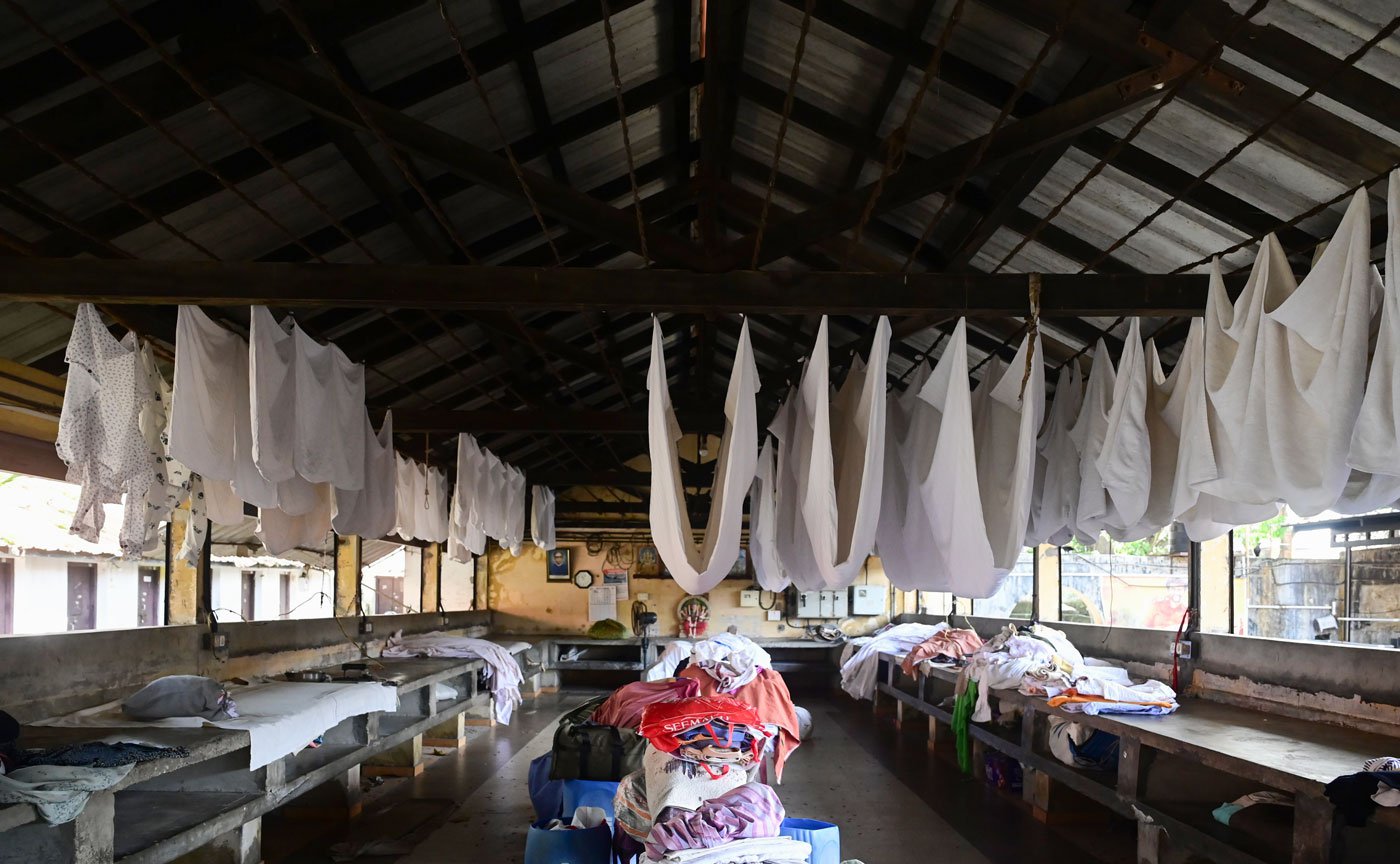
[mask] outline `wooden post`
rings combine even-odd
[[[1333,804],[1324,797],[1299,795],[1295,797],[1295,810],[1291,864],[1331,864],[1334,860],[1334,846],[1338,828]]]
[[[422,773],[424,769],[422,757],[423,735],[417,735],[402,744],[398,745],[369,758],[362,766],[362,771],[365,776],[414,777]]]
[[[1036,593],[1037,606],[1033,614],[1037,620],[1050,621],[1059,621],[1061,612],[1060,563],[1060,551],[1058,547],[1048,544],[1042,544],[1036,548]]]
[[[1031,806],[1035,818],[1044,824],[1049,821],[1052,801],[1056,784],[1051,776],[1047,772],[1026,768],[1023,771],[1023,800]]]
[[[336,540],[334,599],[334,613],[336,617],[356,617],[360,614],[358,592],[361,575],[361,538],[356,535],[337,535]]]
[[[1162,828],[1154,823],[1140,820],[1137,823],[1137,864],[1158,864],[1161,859],[1161,840],[1164,833]]]
[[[1120,740],[1120,756],[1118,766],[1117,789],[1119,796],[1130,802],[1139,801],[1146,787],[1147,774],[1155,751],[1143,748],[1139,739],[1122,736]]]
[[[1231,619],[1231,593],[1233,589],[1233,575],[1230,571],[1230,553],[1231,534],[1200,543],[1199,569],[1198,578],[1200,582],[1200,628],[1203,632],[1232,633],[1233,623]]]
[[[425,546],[420,557],[421,565],[421,611],[427,613],[436,611],[439,605],[442,567],[442,545],[435,542]]]

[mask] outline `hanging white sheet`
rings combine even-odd
[[[778,555],[776,543],[776,470],[772,439],[766,439],[758,455],[756,474],[750,492],[749,549],[757,581],[762,589],[775,592],[786,588],[791,582]]]
[[[270,555],[279,555],[296,548],[327,550],[330,546],[329,539],[333,506],[332,486],[323,483],[314,485],[314,505],[306,514],[292,515],[275,508],[259,508],[257,535]]]
[[[1379,305],[1382,291],[1369,258],[1371,245],[1369,197],[1365,189],[1358,189],[1333,238],[1297,289],[1265,315],[1263,359],[1268,364],[1263,407],[1278,497],[1301,516],[1311,516],[1335,507],[1345,512],[1363,512],[1394,500],[1385,483],[1368,495],[1365,482],[1355,487],[1359,500],[1341,501],[1351,471],[1346,460],[1364,394],[1372,319]],[[1375,503],[1365,499],[1382,492]]]
[[[1023,550],[1029,520],[1037,457],[1036,437],[1044,419],[1045,401],[1044,371],[1040,339],[1037,335],[1025,339],[1008,367],[997,361],[989,365],[973,399],[973,434],[976,452],[978,483],[987,535],[993,554],[993,561],[999,576],[1010,572]]]
[[[738,558],[743,518],[743,502],[754,477],[758,450],[756,396],[759,386],[746,319],[741,328],[725,402],[725,428],[715,466],[715,477],[711,492],[711,508],[702,545],[696,547],[680,474],[678,443],[682,436],[669,396],[661,327],[654,316],[648,387],[648,434],[651,477],[650,528],[659,556],[677,583],[689,594],[704,594],[724,579]]]
[[[364,487],[364,370],[333,344],[321,346],[290,319],[280,325],[266,307],[251,307],[249,371],[253,412],[253,458],[264,478],[278,483],[298,477],[312,483],[328,482],[343,490],[358,490]]]
[[[526,514],[526,495],[527,483],[524,473],[513,466],[503,465],[505,481],[502,501],[505,509],[502,534],[498,539],[502,546],[510,550],[513,556],[519,556],[523,550]]]
[[[538,548],[547,551],[555,548],[555,493],[546,486],[536,484],[531,487],[531,519],[530,530],[532,541]]]
[[[797,390],[794,386],[775,414],[768,430],[778,442],[774,482],[775,521],[774,531],[776,556],[782,565],[784,573],[794,586],[804,590],[826,587],[814,558],[813,545],[808,535],[802,509],[802,487],[805,469],[811,458],[812,439],[810,434],[799,435],[797,425]]]
[[[1364,397],[1351,438],[1348,463],[1355,470],[1344,497],[1359,503],[1366,492],[1372,502],[1379,498],[1386,504],[1400,497],[1394,486],[1400,483],[1400,169],[1390,174],[1387,198],[1387,235],[1385,245],[1385,274],[1378,334]],[[1364,491],[1356,488],[1357,472],[1368,478]],[[1381,507],[1383,503],[1374,503],[1372,507]]]
[[[178,308],[175,368],[169,438],[169,453],[203,478],[207,495],[215,481],[231,482],[238,498],[259,507],[279,507],[278,486],[263,477],[253,461],[248,346],[242,338],[217,324],[196,306],[182,306]]]
[[[1132,317],[1113,385],[1112,399],[1101,439],[1095,438],[1094,468],[1103,485],[1108,508],[1104,517],[1104,526],[1112,539],[1122,542],[1143,539],[1163,527],[1165,523],[1154,525],[1145,520],[1153,483],[1152,449],[1148,428],[1147,408],[1149,383],[1145,351],[1141,340],[1140,319]]]
[[[1081,371],[1075,362],[1060,368],[1054,397],[1044,427],[1037,441],[1037,463],[1033,504],[1027,540],[1028,545],[1047,543],[1062,545],[1070,541],[1077,523],[1076,515],[1080,481],[1078,451],[1070,434],[1083,404],[1084,384]]]
[[[482,555],[487,545],[483,519],[482,500],[489,485],[486,473],[487,465],[485,455],[473,436],[462,432],[458,437],[457,460],[457,477],[454,485],[449,528],[449,556],[464,564],[474,555]]]
[[[424,490],[417,463],[412,460],[396,454],[395,492],[396,506],[396,522],[394,533],[404,539],[413,539],[417,534],[420,515],[424,509]]]
[[[891,330],[887,319],[882,315],[877,325],[867,367],[855,362],[833,401],[830,386],[828,322],[823,316],[811,359],[805,366],[798,390],[796,432],[799,438],[810,438],[809,457],[800,473],[801,514],[812,549],[812,557],[824,585],[837,589],[851,584],[873,549],[879,516],[884,470],[886,407],[886,373]]]
[[[375,435],[366,414],[364,465],[365,485],[361,490],[334,490],[335,513],[332,523],[337,533],[378,539],[387,536],[393,529],[397,520],[397,470],[393,436],[392,413],[387,411],[379,432]]]
[[[921,393],[930,376],[930,366],[920,361],[903,393],[887,402],[885,463],[880,514],[877,526],[876,545],[883,569],[893,584],[913,586],[926,583],[930,576],[929,563],[935,554],[927,528],[928,520],[920,490],[920,480],[927,475],[935,443],[940,412],[921,398]]]
[[[981,506],[969,506],[969,502],[981,502],[972,421],[971,397],[969,391],[966,322],[963,318],[958,325],[927,381],[919,392],[920,399],[933,409],[919,435],[927,435],[933,446],[925,469],[921,459],[914,464],[914,480],[925,511],[932,557],[924,563],[912,558],[910,564],[921,570],[916,584],[893,583],[903,589],[951,591],[963,597],[984,597],[994,593],[998,579]],[[923,526],[909,525],[906,530],[916,532]]]
[[[1113,516],[1112,505],[1097,467],[1097,459],[1107,432],[1108,420],[1116,379],[1114,365],[1103,340],[1099,338],[1092,356],[1092,365],[1079,415],[1071,431],[1071,436],[1079,456],[1079,491],[1075,511],[1075,534],[1093,543],[1108,525]]]

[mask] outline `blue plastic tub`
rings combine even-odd
[[[593,806],[603,809],[608,819],[614,819],[614,808],[613,804],[619,783],[611,781],[566,780],[562,781],[562,798],[561,819],[570,820],[578,807]]]
[[[808,862],[812,864],[841,864],[839,826],[819,820],[796,818],[785,818],[781,824],[779,835],[810,844],[812,849]]]
[[[542,821],[531,826],[527,836],[524,864],[611,864],[612,858],[611,830],[606,822],[590,829],[558,830],[549,830],[543,827],[547,822]]]

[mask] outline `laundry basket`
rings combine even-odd
[[[576,808],[590,806],[601,808],[609,819],[614,818],[614,798],[620,783],[609,781],[565,780],[559,781],[562,785],[562,803],[561,816],[566,820],[571,819]]]
[[[606,821],[593,828],[565,830],[549,830],[544,827],[549,822],[541,821],[531,826],[527,836],[524,864],[612,864],[612,846],[610,829]]]
[[[797,818],[785,818],[780,825],[780,835],[810,844],[812,850],[808,860],[809,864],[841,864],[839,829],[836,825],[818,820]]]

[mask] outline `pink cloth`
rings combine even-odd
[[[695,811],[671,807],[659,816],[648,835],[645,843],[648,859],[659,861],[667,852],[691,849],[713,848],[738,839],[777,837],[786,812],[772,788],[762,783],[747,783],[705,802]]]
[[[917,664],[922,661],[942,657],[959,660],[981,649],[983,642],[974,631],[967,629],[948,629],[936,633],[909,651],[900,665],[906,674],[912,675]]]
[[[701,691],[697,681],[683,678],[671,678],[653,682],[635,682],[619,688],[596,710],[590,719],[596,724],[636,729],[640,723],[643,711],[649,705],[697,697]]]

